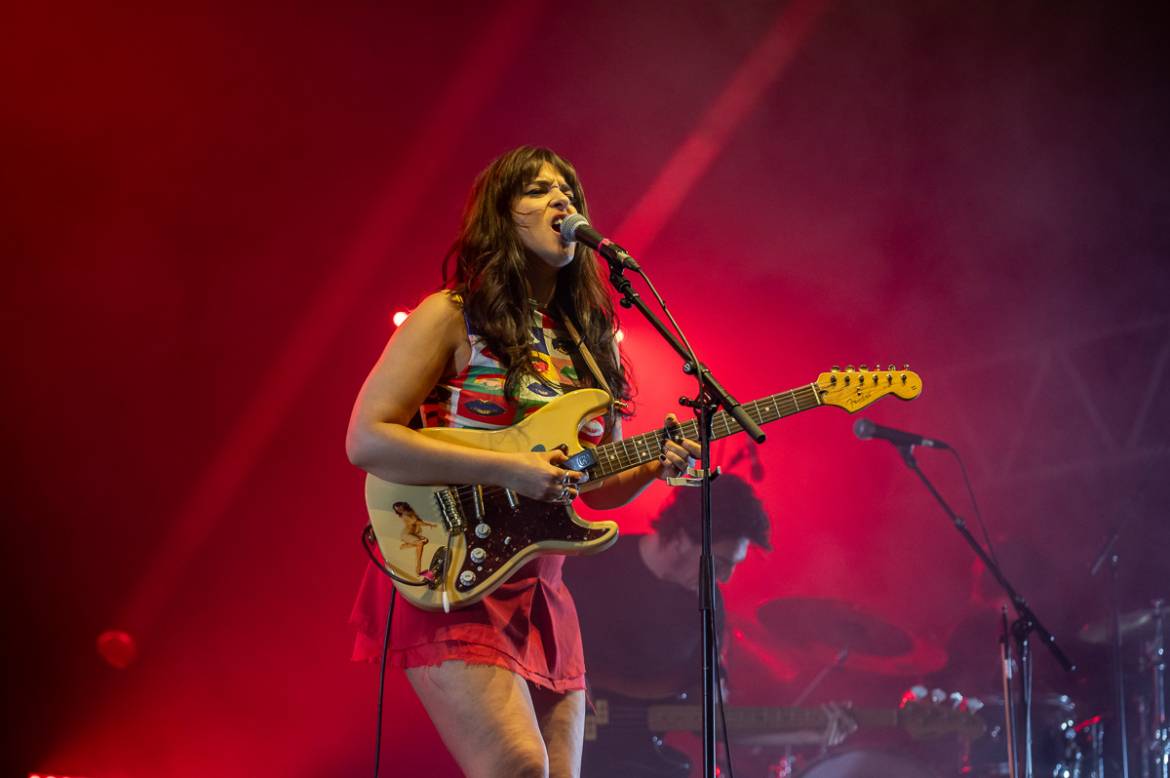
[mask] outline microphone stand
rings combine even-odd
[[[1024,723],[1023,739],[1021,744],[1014,715],[1008,714],[1008,742],[1014,745],[1008,752],[1013,778],[1017,775],[1018,766],[1015,751],[1023,752],[1023,778],[1033,778],[1032,707],[1032,660],[1030,648],[1030,636],[1034,631],[1068,673],[1077,669],[1060,648],[1054,636],[1043,626],[1022,596],[1015,589],[998,566],[968,529],[965,520],[954,511],[920,469],[913,453],[913,445],[895,445],[908,467],[916,474],[946,513],[957,530],[995,578],[1012,603],[1017,615],[1011,629],[1019,658],[1020,699]],[[1010,664],[1005,638],[1003,652],[1005,674],[1010,674]],[[1010,675],[1005,675],[1005,706],[1011,704],[1006,692],[1010,686]]]
[[[716,729],[715,708],[718,660],[714,618],[715,582],[711,544],[711,464],[710,459],[711,421],[721,405],[757,444],[764,442],[765,434],[714,377],[705,365],[698,361],[692,350],[674,335],[633,289],[622,270],[632,265],[597,251],[610,265],[610,282],[622,296],[620,303],[625,308],[635,307],[683,360],[683,372],[696,376],[699,386],[696,399],[680,398],[680,403],[692,408],[698,420],[701,451],[701,510],[700,603],[702,638],[702,730],[704,778],[716,778]],[[649,283],[643,271],[633,261],[632,266]]]
[[[1110,601],[1111,614],[1110,629],[1111,659],[1114,688],[1117,709],[1116,714],[1120,745],[1120,778],[1129,778],[1129,744],[1123,659],[1123,640],[1121,626],[1121,605],[1120,556],[1115,549],[1123,530],[1134,514],[1130,512],[1111,534],[1090,568],[1090,576],[1096,576],[1107,559],[1110,569],[1111,591]]]
[[[1130,747],[1128,730],[1121,616],[1122,595],[1120,570],[1121,559],[1116,547],[1123,533],[1137,514],[1136,495],[1145,493],[1157,472],[1155,459],[1151,463],[1139,487],[1133,491],[1125,509],[1118,511],[1124,517],[1113,530],[1090,567],[1090,577],[1096,577],[1107,560],[1110,568],[1110,629],[1111,659],[1118,734],[1120,739],[1120,754],[1121,778],[1129,778]],[[1144,775],[1148,768],[1148,754],[1143,754],[1142,766]],[[1166,451],[1165,443],[1155,452],[1158,456]]]

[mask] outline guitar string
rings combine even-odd
[[[630,438],[597,447],[595,454],[599,465],[608,460],[616,462],[616,470],[602,467],[596,477],[602,478],[651,460],[657,455],[645,447],[649,438],[654,437],[654,451],[660,450],[666,433],[662,430],[654,430]],[[759,423],[766,423],[804,409],[798,393],[802,395],[809,408],[820,403],[815,386],[811,385],[754,401],[744,406],[751,417]],[[720,412],[712,422],[712,431],[715,438],[725,437],[740,430],[741,426],[725,412]],[[680,425],[684,436],[692,438],[698,434],[698,422],[691,420]],[[475,485],[455,487],[456,494],[462,503],[474,491]],[[771,401],[775,415],[760,413],[759,406]],[[503,491],[501,487],[490,486],[483,489],[485,494]],[[779,399],[787,395],[784,411],[779,408]]]
[[[594,478],[601,479],[652,460],[661,449],[666,432],[660,429],[596,447],[594,451],[599,470]],[[814,383],[752,401],[743,406],[755,423],[768,423],[800,411],[822,404],[821,396],[826,392]],[[725,411],[719,411],[711,421],[713,440],[725,437],[742,430],[741,425]],[[462,485],[452,488],[463,509],[469,497],[473,498],[476,485]],[[693,439],[698,435],[698,421],[690,420],[679,425],[684,436]],[[505,491],[501,486],[484,486],[482,491],[485,496]],[[616,469],[601,465],[609,460],[616,464]],[[651,438],[655,439],[653,450],[646,445]],[[771,412],[763,412],[768,402],[773,406]],[[861,376],[863,386],[865,372]]]
[[[821,728],[827,723],[827,714],[821,708],[761,708],[749,707],[737,709],[736,720],[741,726],[747,723],[781,729],[794,728]],[[597,724],[599,729],[621,728],[626,729],[641,729],[648,728],[650,717],[650,708],[682,708],[693,707],[684,702],[653,703],[641,708],[635,705],[609,705],[606,724]],[[671,718],[671,711],[664,714],[660,712],[658,718]],[[675,713],[673,718],[677,721],[681,713]],[[857,711],[854,713],[868,713],[868,711]]]
[[[617,469],[601,468],[595,478],[600,479],[653,460],[661,450],[666,434],[661,428],[597,447],[593,451],[599,465],[603,464],[601,456],[616,460]],[[820,404],[820,393],[815,383],[779,393],[744,404],[744,408],[755,423],[767,423]],[[726,411],[719,411],[712,419],[712,438],[717,439],[728,436],[743,429]],[[468,499],[474,499],[475,485],[461,485],[452,489],[462,508],[466,508]],[[683,436],[694,440],[698,433],[698,423],[695,419],[679,424]],[[504,489],[498,486],[484,486],[481,493],[485,496],[502,493]],[[761,409],[767,404],[772,404],[772,410],[766,413]],[[653,450],[646,446],[650,438],[654,439]],[[608,457],[610,452],[621,452],[613,457]]]

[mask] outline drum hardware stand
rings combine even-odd
[[[1014,672],[1013,668],[1012,641],[1006,606],[1001,609],[1002,631],[1000,641],[1000,652],[1002,687],[1004,705],[1005,741],[1010,778],[1017,778],[1019,759],[1015,724],[1016,720],[1015,701],[1012,689]]]
[[[1023,767],[1023,778],[1033,778],[1031,713],[1032,701],[1030,636],[1035,631],[1066,672],[1074,672],[1076,667],[1061,650],[1054,637],[1041,623],[1026,601],[1015,589],[989,554],[970,532],[964,519],[955,512],[921,470],[913,454],[913,445],[896,445],[906,464],[920,479],[948,516],[956,529],[995,578],[1010,600],[1018,615],[1011,628],[1019,663],[1020,699],[1024,724],[1022,744],[1018,737],[1018,723],[1012,715],[1008,715],[1008,743],[1017,746],[1008,753],[1011,778],[1019,778],[1019,762],[1012,750],[1017,750],[1022,745]],[[1010,653],[1005,635],[1005,645],[1002,651],[1005,675],[1005,692],[1010,690]],[[1005,693],[1005,708],[1011,695]]]
[[[1091,774],[1091,778],[1105,778],[1104,732],[1104,724],[1099,721],[1091,725],[1090,733],[1095,772]]]
[[[1111,642],[1112,666],[1119,737],[1120,762],[1121,766],[1120,778],[1129,778],[1129,743],[1123,660],[1123,642],[1121,626],[1121,606],[1120,557],[1115,548],[1123,529],[1132,517],[1131,512],[1112,533],[1090,568],[1090,576],[1096,576],[1107,559],[1109,563],[1111,587]]]
[[[1136,700],[1139,729],[1138,736],[1142,747],[1141,752],[1143,757],[1140,761],[1140,778],[1151,778],[1149,760],[1145,757],[1152,752],[1152,746],[1153,742],[1149,728],[1150,722],[1150,700],[1144,695],[1139,695]]]
[[[701,505],[700,605],[702,638],[702,722],[703,764],[702,775],[706,778],[716,778],[716,724],[715,707],[718,694],[718,660],[714,613],[715,585],[711,530],[711,423],[718,408],[722,406],[756,444],[764,443],[766,435],[696,356],[661,297],[634,258],[614,244],[608,242],[596,254],[606,260],[610,268],[609,281],[621,295],[619,303],[625,308],[635,307],[683,360],[683,371],[695,377],[699,385],[695,399],[682,398],[679,402],[693,409],[697,418],[700,438]],[[624,274],[625,268],[636,271],[647,284],[678,333],[678,338],[649,308]]]
[[[1165,638],[1165,624],[1166,602],[1159,599],[1153,602],[1155,625],[1155,633],[1152,641],[1147,647],[1147,657],[1151,667],[1152,676],[1151,680],[1152,704],[1149,711],[1151,718],[1150,734],[1143,760],[1143,774],[1147,771],[1149,764],[1154,766],[1153,778],[1170,778],[1170,723],[1167,718],[1165,679],[1166,661]]]

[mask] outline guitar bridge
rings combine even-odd
[[[463,533],[466,529],[466,522],[458,495],[454,486],[437,491],[434,495],[439,510],[448,533]]]

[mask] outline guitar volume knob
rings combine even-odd
[[[464,587],[471,586],[476,581],[476,576],[474,572],[466,569],[465,571],[461,572],[458,579],[460,585]]]
[[[485,539],[491,534],[491,526],[485,523],[481,522],[475,526],[474,531],[477,538],[481,539]]]
[[[471,550],[470,555],[472,562],[479,564],[483,562],[487,555],[486,551],[480,547],[476,547]]]

